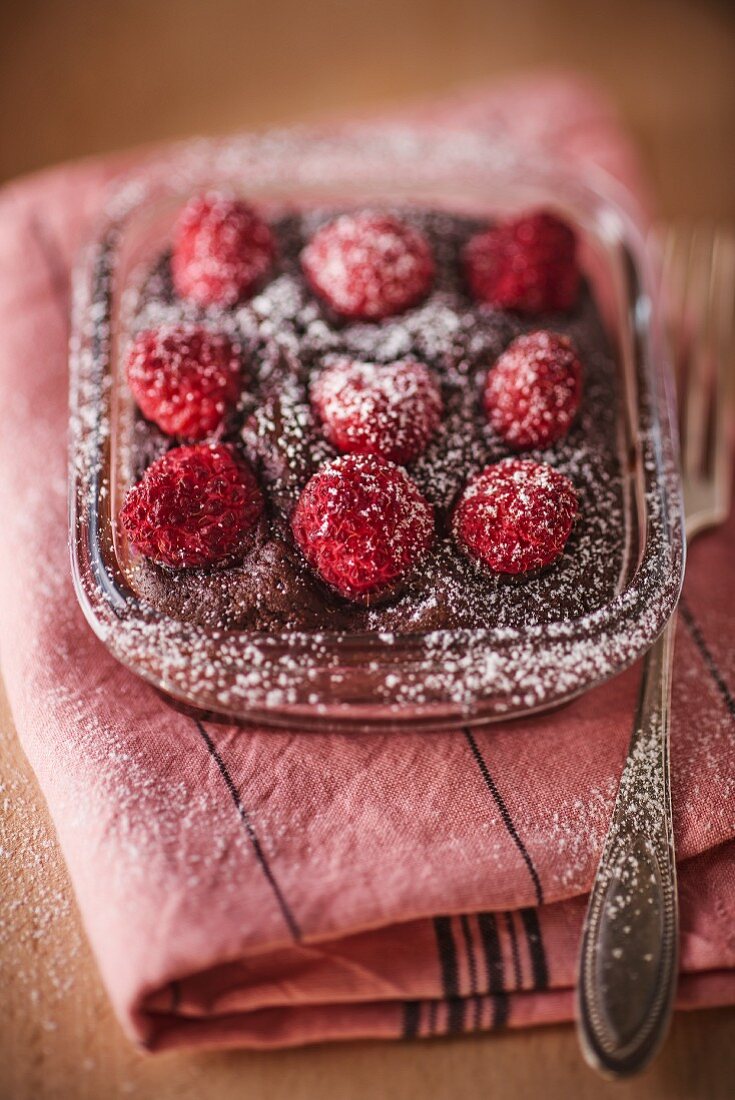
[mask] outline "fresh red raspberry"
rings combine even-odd
[[[355,214],[344,214],[319,229],[302,253],[302,265],[307,279],[312,287],[337,313],[346,318],[373,321],[396,314],[415,304],[427,294],[434,278],[435,266],[429,244],[421,233],[392,216],[368,211]]]
[[[433,508],[424,498],[404,469],[374,455],[345,455],[323,466],[308,482],[300,497],[292,518],[293,534],[307,561],[323,580],[345,598],[364,603],[393,592],[402,578],[423,556],[432,542],[434,531]]]
[[[140,332],[134,339],[128,358],[127,375],[131,390],[144,416],[158,425],[165,434],[191,440],[200,440],[220,428],[228,411],[237,401],[240,391],[242,376],[241,362],[237,350],[226,336],[193,326],[164,326],[158,329]]]
[[[264,508],[263,499],[252,471],[229,446],[200,444],[172,449],[152,463],[139,482],[128,491],[120,515],[120,523],[129,541],[140,553],[161,565],[177,568],[229,565],[239,561],[252,544],[255,528]]]
[[[579,290],[580,274],[576,256],[576,236],[568,225],[551,213],[541,212],[501,223],[471,238],[464,249],[464,265],[470,290],[476,299],[496,307],[530,314],[555,310],[568,310],[575,304]]]
[[[576,493],[570,479],[549,466],[527,459],[509,458],[486,468],[468,483],[453,513],[452,528],[456,540],[467,553],[496,572],[516,574],[546,567],[560,555],[571,531],[578,508]]]
[[[442,402],[439,387],[433,375],[424,364],[410,361],[399,361],[384,365],[340,359],[326,367],[317,378],[311,389],[312,406],[322,425],[326,439],[340,451],[348,453],[373,454],[402,465],[412,462],[423,450],[441,420]]]
[[[213,305],[230,306],[251,295],[268,272],[275,255],[275,242],[268,226],[251,206],[243,201],[216,193],[208,193],[191,199],[181,212],[175,227],[171,266],[174,285],[177,293],[203,307]]]
[[[567,337],[546,331],[539,331],[516,338],[488,373],[484,396],[484,406],[487,417],[494,430],[512,447],[519,450],[546,446],[560,438],[568,431],[578,411],[582,392],[582,368],[574,345]]]

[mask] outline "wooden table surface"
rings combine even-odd
[[[66,158],[152,140],[309,118],[327,110],[369,107],[539,65],[575,67],[596,77],[614,96],[639,144],[664,216],[735,219],[735,21],[730,0],[621,0],[607,4],[554,0],[288,0],[260,5],[232,0],[133,0],[111,5],[94,0],[0,4],[0,180]],[[735,1095],[735,1009],[677,1016],[668,1045],[651,1071],[640,1080],[615,1086],[602,1083],[581,1064],[571,1027],[417,1043],[349,1044],[271,1054],[141,1055],[127,1042],[113,1018],[87,945],[42,797],[18,744],[5,700],[0,703],[0,1100],[112,1100],[118,1096],[150,1100],[229,1100],[236,1097],[301,1100],[525,1098],[723,1098]]]

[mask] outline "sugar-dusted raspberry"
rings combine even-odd
[[[582,392],[582,367],[573,343],[569,338],[547,331],[538,331],[516,338],[489,371],[484,392],[484,406],[487,417],[494,430],[512,447],[519,450],[546,446],[560,438],[568,431],[578,411]]]
[[[434,511],[403,468],[373,455],[345,455],[323,466],[307,483],[292,517],[292,528],[295,539],[310,566],[340,595],[357,602],[370,603],[395,591],[399,583],[428,550],[434,535]]]
[[[327,365],[315,381],[311,391],[312,405],[328,441],[340,451],[348,453],[374,454],[401,465],[411,462],[421,453],[440,422],[442,410],[441,394],[436,379],[424,364],[411,361],[398,361],[383,365],[340,358]]]
[[[177,293],[203,307],[212,305],[231,306],[254,292],[269,270],[275,256],[275,242],[269,227],[256,211],[244,201],[217,192],[210,192],[190,200],[181,212],[175,227],[171,266],[174,285]]]
[[[428,293],[434,277],[435,265],[429,244],[420,232],[390,215],[365,211],[357,214],[344,214],[319,229],[302,253],[302,266],[309,284],[337,313],[346,318],[373,321],[399,313],[415,304]]]
[[[581,275],[577,263],[575,234],[567,224],[551,213],[540,212],[501,223],[471,238],[465,247],[463,256],[467,280],[473,296],[478,300],[497,307],[531,314],[550,310],[568,310],[576,303]]]
[[[227,413],[237,401],[241,388],[242,368],[239,351],[224,334],[213,333],[197,326],[167,325],[157,329],[142,331],[134,338],[128,358],[127,375],[131,390],[144,416],[158,425],[165,434],[190,440],[199,440],[221,428]]]
[[[561,554],[571,531],[578,508],[576,493],[570,479],[549,466],[526,459],[510,458],[487,467],[468,483],[453,513],[452,528],[455,538],[464,551],[496,572],[515,574],[540,569],[550,564]]]
[[[179,447],[165,453],[148,468],[140,481],[128,491],[120,515],[120,523],[130,543],[144,556],[161,565],[176,568],[230,565],[240,560],[252,544],[256,527],[263,511],[263,499],[252,471],[229,446],[199,444]]]

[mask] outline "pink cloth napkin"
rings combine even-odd
[[[129,1033],[151,1049],[208,1045],[276,1046],[347,1037],[425,1035],[569,1019],[581,917],[608,820],[631,725],[638,674],[633,670],[553,714],[470,733],[341,736],[249,731],[184,717],[112,660],[84,623],[69,577],[66,507],[67,352],[70,272],[79,245],[98,212],[119,159],[67,167],[10,186],[0,200],[0,515],[0,648],[4,676],[20,737],[49,803],[89,936],[115,1008]],[[727,530],[701,538],[693,548],[677,645],[673,733],[674,804],[681,869],[682,949],[681,1007],[735,1002],[735,648],[730,644],[735,577],[732,521]],[[552,80],[477,92],[431,108],[431,121],[457,120],[503,132],[520,143],[544,144],[581,165],[600,164],[629,181],[633,166],[627,146],[599,99],[573,81]]]

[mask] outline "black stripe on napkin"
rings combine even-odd
[[[533,908],[526,908],[519,911],[520,918],[527,938],[534,989],[546,989],[548,985],[548,969],[545,951],[542,939],[537,909]]]
[[[467,914],[461,914],[460,920],[469,975],[471,1001],[473,1008],[472,1020],[470,1030],[475,1031],[479,1029],[482,1012],[482,998],[478,993],[478,980],[477,965],[469,920]]]
[[[486,786],[493,798],[505,827],[523,859],[533,883],[538,906],[543,904],[543,892],[538,873],[522,839],[519,835],[505,803],[495,784],[470,728],[464,727],[463,732]]]
[[[510,941],[513,968],[514,982],[514,989],[519,991],[522,987],[522,975],[518,942],[513,914],[505,911],[504,918]]]
[[[272,891],[286,923],[294,940],[298,941],[301,937],[300,928],[276,880],[256,833],[255,829],[245,808],[232,778],[223,760],[202,723],[196,719],[192,719],[212,758],[215,762],[225,783],[252,847],[257,860]]]
[[[403,1014],[402,1037],[408,1039],[412,1039],[417,1037],[420,1024],[421,1002],[414,1000],[405,1002],[403,1006]]]
[[[679,604],[679,611],[704,662],[706,667],[726,705],[731,716],[735,717],[735,700],[723,676],[705,639],[701,628],[684,598],[682,597]]]
[[[477,917],[478,926],[485,959],[488,978],[488,991],[493,999],[493,1018],[492,1025],[493,1029],[502,1027],[507,1023],[509,1009],[508,1000],[505,990],[504,967],[496,917],[494,913],[480,913]]]
[[[463,1030],[466,1005],[465,999],[459,995],[458,961],[456,947],[452,930],[450,917],[445,916],[434,918],[434,927],[437,943],[441,974],[443,996],[447,1003],[447,1034],[457,1034]]]

